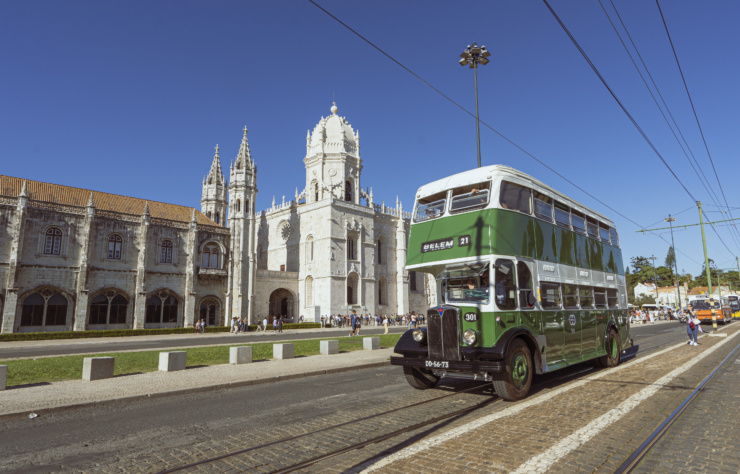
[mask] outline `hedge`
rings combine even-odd
[[[187,328],[134,329],[98,330],[74,331],[52,332],[39,332],[0,334],[0,342],[7,341],[19,341],[42,340],[95,338],[104,337],[117,337],[172,334],[190,334],[194,332],[194,327]],[[283,325],[283,329],[299,329],[320,328],[320,323],[289,323]],[[231,327],[223,326],[213,326],[204,328],[206,333],[230,332]],[[257,327],[256,325],[250,325],[247,332],[255,332]],[[268,326],[268,331],[272,328]]]

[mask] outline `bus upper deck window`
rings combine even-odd
[[[561,304],[560,285],[557,283],[542,282],[540,286],[541,295],[542,307],[546,309],[553,309],[560,308]]]
[[[563,283],[561,287],[562,289],[564,307],[567,309],[575,309],[579,307],[579,303],[578,288],[576,285]]]
[[[585,286],[579,286],[579,294],[580,304],[581,308],[593,308],[593,288]]]
[[[608,289],[606,290],[607,294],[607,298],[608,306],[610,308],[617,308],[618,306],[618,293],[616,289]]]
[[[585,215],[574,209],[571,209],[571,218],[574,231],[583,234],[587,233],[586,232]]]
[[[594,300],[596,308],[603,309],[607,308],[607,296],[605,288],[595,287],[594,290]]]
[[[488,204],[490,192],[490,181],[476,184],[454,189],[450,207],[450,212],[458,212],[483,208]]]
[[[495,299],[498,309],[503,310],[511,310],[516,309],[516,291],[514,267],[513,263],[509,260],[503,259],[498,259],[495,263]]]
[[[599,237],[598,228],[598,224],[596,220],[590,217],[587,217],[586,220],[588,236],[598,240]]]
[[[566,228],[570,228],[570,208],[566,205],[560,202],[556,201],[554,203],[554,210],[555,220],[558,225]]]
[[[508,182],[504,181],[501,183],[500,194],[500,204],[502,208],[506,209],[515,210],[527,214],[531,214],[531,189]]]
[[[602,241],[608,243],[610,243],[610,237],[609,226],[603,223],[599,222],[598,226],[599,228],[599,236]]]
[[[553,219],[552,214],[552,199],[545,195],[539,193],[535,191],[534,194],[534,207],[535,215],[540,218],[552,222]]]
[[[619,246],[618,236],[615,228],[612,227],[609,229],[610,233],[611,241],[612,245],[617,246]]]
[[[428,197],[419,199],[416,206],[416,210],[414,216],[414,222],[421,222],[440,217],[444,213],[446,201],[446,192],[442,192]]]

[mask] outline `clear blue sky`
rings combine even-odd
[[[336,100],[339,110],[360,133],[364,166],[362,185],[374,187],[375,200],[394,204],[397,194],[408,210],[419,185],[476,166],[475,120],[419,81],[307,1],[124,1],[4,1],[0,9],[0,173],[21,177],[198,207],[203,176],[208,172],[216,143],[220,145],[224,169],[237,153],[244,125],[248,127],[252,155],[258,165],[258,209],[268,208],[273,196],[290,198],[304,183],[305,137]],[[663,165],[612,98],[542,2],[518,0],[470,3],[464,9],[454,2],[317,0],[317,2],[471,112],[475,108],[472,70],[457,65],[458,54],[474,40],[491,50],[491,63],[479,70],[480,119],[615,209],[643,226],[663,227],[663,217],[676,214],[680,225],[699,221],[693,201]],[[730,208],[739,207],[740,81],[738,64],[740,3],[733,1],[663,1],[661,5]],[[637,74],[598,2],[552,0],[551,4],[632,115],[696,199],[704,203],[711,219],[725,218],[701,184]],[[694,118],[655,2],[615,0],[616,6],[713,189],[719,189]],[[669,245],[658,238],[635,233],[639,228],[575,188],[483,126],[481,132],[483,164],[507,164],[530,174],[614,219],[620,232],[626,265],[634,255],[655,256],[662,265]],[[675,232],[679,269],[697,275],[703,260],[699,228]],[[709,256],[722,268],[734,268],[740,240],[725,227],[717,228],[727,247],[708,229]],[[603,4],[617,21],[609,2]]]

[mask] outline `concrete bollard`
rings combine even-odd
[[[290,343],[284,343],[282,344],[273,344],[273,359],[292,359],[294,356],[294,344]]]
[[[6,389],[7,379],[7,371],[8,367],[5,365],[0,365],[0,391],[1,391]]]
[[[320,343],[320,353],[324,355],[338,354],[339,350],[338,345],[339,340],[321,340]]]
[[[364,337],[363,340],[363,349],[366,350],[376,350],[380,349],[380,342],[379,337]]]
[[[186,351],[173,351],[171,352],[159,352],[159,371],[175,371],[184,370],[186,367]]]
[[[251,363],[253,360],[253,352],[251,346],[240,346],[236,347],[230,347],[230,364],[240,364]]]
[[[114,376],[115,357],[87,357],[83,359],[83,368],[82,379],[89,381],[110,378]]]

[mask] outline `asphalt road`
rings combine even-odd
[[[298,446],[313,450],[319,444],[355,436],[359,419],[381,412],[401,408],[385,424],[407,417],[423,416],[423,408],[414,412],[407,406],[440,396],[445,391],[456,393],[463,389],[478,385],[484,391],[465,397],[476,397],[464,402],[476,403],[491,397],[490,383],[471,382],[454,379],[442,379],[442,390],[416,391],[410,388],[398,367],[385,367],[311,377],[261,385],[180,395],[170,397],[69,410],[33,419],[17,419],[0,424],[0,443],[4,453],[0,460],[0,472],[132,471],[155,472],[163,468],[180,465],[240,447],[279,441],[296,434],[315,433],[299,442]],[[640,346],[639,356],[686,338],[684,324],[664,323],[633,328],[633,337]],[[571,371],[577,378],[580,372],[590,373],[591,366],[585,363],[553,374]],[[347,422],[343,432],[326,434],[321,430]],[[243,462],[271,464],[274,459],[260,461],[259,453],[250,459],[238,458]],[[268,449],[271,456],[279,456],[282,448],[280,444]],[[224,338],[232,342],[237,336]]]

